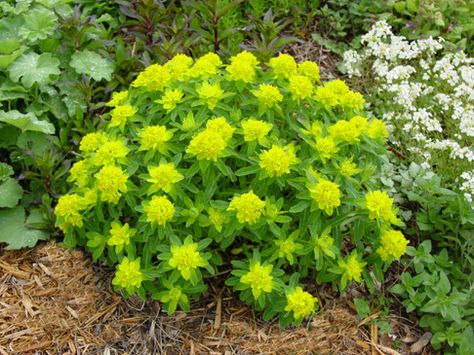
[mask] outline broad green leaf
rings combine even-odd
[[[23,189],[16,180],[12,178],[8,178],[8,179],[0,184],[0,208],[12,208],[16,206],[23,195]]]
[[[359,298],[355,298],[357,299],[354,299],[354,304],[359,317],[362,319],[366,318],[369,315],[370,311],[370,307],[368,303],[363,299]]]
[[[39,119],[35,115],[31,113],[23,114],[15,110],[6,112],[4,111],[0,111],[0,122],[4,122],[12,125],[24,131],[34,131],[41,132],[47,134],[54,134],[55,130],[54,126],[50,123],[46,121],[37,120]]]
[[[20,134],[17,141],[17,146],[21,149],[25,151],[27,150],[31,152],[26,155],[29,155],[32,153],[37,156],[41,156],[45,154],[50,145],[49,136],[40,132],[28,131]]]
[[[30,229],[25,226],[25,211],[23,207],[19,206],[11,209],[0,210],[0,242],[7,243],[7,249],[17,249],[35,246],[38,241],[47,239],[48,235],[46,232],[38,230]]]
[[[5,68],[7,67],[17,59],[22,53],[24,51],[24,47],[20,47],[19,49],[10,54],[4,54],[0,55],[0,68]]]
[[[36,8],[31,10],[24,15],[24,24],[19,31],[19,35],[24,39],[31,43],[46,39],[53,34],[57,25],[57,18],[55,14],[51,11],[45,8]]]
[[[12,167],[6,163],[0,162],[0,181],[4,181],[10,177],[14,172]]]
[[[97,81],[103,80],[101,79],[111,80],[111,76],[114,70],[114,65],[109,61],[98,54],[87,50],[82,51],[74,53],[71,58],[70,66],[75,69],[77,73],[82,74],[89,76]]]
[[[21,77],[21,83],[27,88],[31,88],[36,82],[42,86],[45,86],[51,82],[51,76],[58,75],[60,74],[59,66],[60,62],[57,58],[53,57],[51,53],[44,53],[40,55],[30,52],[23,55],[12,64],[9,69],[10,77],[14,82],[18,82]]]

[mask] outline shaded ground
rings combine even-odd
[[[325,299],[324,294],[319,294],[323,307],[319,314],[299,328],[282,330],[276,322],[261,322],[247,306],[235,301],[229,289],[224,289],[221,296],[216,296],[219,292],[209,292],[202,301],[193,305],[193,311],[188,314],[178,312],[172,316],[167,316],[154,301],[144,302],[136,298],[125,300],[111,289],[111,273],[104,268],[95,265],[80,251],[68,251],[50,242],[33,250],[21,251],[2,251],[0,258],[0,354],[28,353],[97,354],[175,354],[179,353],[194,354],[252,354],[256,353],[273,354],[398,354],[390,347],[397,344],[400,353],[407,353],[405,342],[415,342],[420,334],[408,323],[397,317],[392,317],[390,321],[396,334],[378,338],[376,328],[367,326],[371,317],[361,322],[350,307],[350,303],[340,299]]]

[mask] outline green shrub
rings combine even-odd
[[[139,74],[128,91],[115,93],[108,105],[114,108],[103,117],[109,121],[106,129],[83,136],[80,146],[81,159],[71,169],[70,180],[75,184],[69,194],[61,196],[56,207],[57,224],[64,232],[66,246],[86,245],[95,259],[104,258],[118,269],[113,283],[128,295],[135,292],[144,297],[148,291],[172,313],[178,305],[183,309],[189,309],[188,296],[196,297],[205,289],[204,278],[233,268],[226,282],[239,292],[244,301],[264,311],[267,318],[279,313],[285,325],[293,318],[298,322],[316,308],[316,300],[298,285],[299,277],[310,278],[319,283],[332,282],[342,290],[352,282],[365,283],[373,290],[372,275],[380,281],[389,264],[403,255],[408,242],[401,232],[392,229],[391,225],[401,225],[391,198],[379,188],[380,156],[385,153],[384,140],[388,133],[381,121],[360,116],[364,98],[338,80],[318,86],[319,68],[312,62],[296,63],[290,55],[279,55],[261,67],[251,53],[241,52],[225,66],[217,55],[210,53],[194,61],[185,55],[178,55],[163,65],[153,64]]]

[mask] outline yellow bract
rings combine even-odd
[[[253,119],[247,119],[249,120],[242,121],[241,124],[243,130],[244,136],[244,141],[248,142],[257,140],[260,143],[265,142],[265,138],[272,128],[274,128],[272,124],[264,121]]]
[[[289,80],[289,91],[291,92],[293,99],[302,100],[308,98],[312,95],[313,91],[313,85],[310,79],[305,76],[301,75],[292,75]]]
[[[261,295],[263,293],[268,293],[272,292],[274,285],[273,277],[271,274],[273,267],[272,265],[261,265],[259,261],[250,265],[250,271],[239,279],[242,284],[249,285],[253,296],[257,300]]]
[[[107,142],[108,138],[106,134],[102,132],[93,132],[95,133],[90,133],[84,136],[81,141],[80,146],[80,150],[86,152],[92,152],[96,150],[106,142]]]
[[[207,265],[207,261],[203,258],[197,250],[198,248],[198,243],[193,243],[191,244],[186,244],[179,246],[171,245],[171,257],[168,263],[171,267],[179,270],[182,276],[185,280],[189,280],[191,276],[191,271],[199,267],[203,267]]]
[[[172,78],[168,69],[160,65],[156,64],[153,64],[144,69],[132,83],[132,87],[143,87],[149,91],[162,91],[166,86]]]
[[[338,185],[332,182],[327,180],[321,179],[317,184],[309,187],[310,193],[312,198],[317,202],[319,208],[327,213],[330,217],[333,213],[335,208],[340,205],[340,198],[341,194]]]
[[[221,88],[219,82],[211,84],[205,81],[197,91],[199,98],[204,101],[207,105],[210,110],[214,109],[217,104],[224,94],[224,92]]]
[[[166,192],[170,191],[174,184],[182,180],[183,176],[177,171],[173,163],[161,163],[160,165],[153,167],[148,167],[150,177],[146,180],[153,185],[147,190],[149,194],[162,190]]]
[[[283,97],[278,88],[272,85],[268,84],[260,84],[258,90],[253,91],[253,93],[257,98],[260,103],[266,108],[270,108],[274,106],[283,100]]]
[[[109,203],[116,204],[119,200],[121,196],[121,192],[127,192],[128,189],[126,184],[127,182],[127,175],[119,168],[115,166],[105,166],[96,174],[97,184],[97,188],[100,193],[100,199]]]
[[[96,165],[100,166],[105,165],[111,165],[118,161],[122,160],[125,158],[129,151],[125,144],[122,140],[115,139],[113,140],[109,140],[104,143],[98,148],[92,161]]]
[[[136,108],[130,105],[121,105],[116,107],[110,112],[111,114],[111,120],[109,124],[109,127],[120,127],[121,130],[123,130],[127,121],[128,118],[133,116],[137,112]]]
[[[186,152],[196,156],[198,160],[207,160],[216,161],[224,152],[227,146],[225,139],[217,131],[213,130],[206,129],[194,136],[190,142]]]
[[[252,224],[256,223],[261,216],[265,207],[265,202],[252,192],[248,192],[239,196],[235,196],[229,204],[228,211],[237,211],[237,218],[240,223],[247,223]]]
[[[158,225],[163,226],[173,218],[175,212],[175,208],[172,202],[168,200],[167,196],[153,196],[151,200],[145,205],[144,210],[147,215],[147,222]]]
[[[128,223],[122,225],[118,222],[112,222],[108,240],[107,239],[107,244],[111,246],[115,246],[117,253],[120,253],[125,245],[129,245],[131,237],[135,236],[136,230],[130,228]]]
[[[297,65],[293,57],[287,54],[281,54],[277,57],[271,58],[269,62],[269,66],[273,68],[273,74],[278,78],[288,78],[296,73],[297,69]]]
[[[286,302],[285,311],[289,312],[293,312],[293,317],[297,320],[301,319],[311,314],[315,309],[318,300],[309,293],[304,291],[301,287],[298,286],[293,290],[286,295]]]
[[[141,146],[140,146],[139,150],[150,150],[157,151],[165,155],[167,151],[166,147],[166,143],[173,137],[173,133],[164,126],[156,125],[158,126],[149,126],[143,129],[139,134]]]
[[[365,206],[369,211],[369,219],[376,219],[380,218],[387,222],[396,222],[396,214],[393,207],[393,199],[389,197],[386,192],[378,191],[370,191],[365,196]]]
[[[381,236],[381,246],[377,250],[377,252],[380,256],[383,261],[390,261],[390,259],[400,259],[401,256],[405,254],[407,246],[409,242],[400,231],[389,230],[383,232]]]
[[[319,67],[315,62],[309,61],[305,61],[299,64],[298,65],[298,74],[306,76],[309,79],[313,82],[319,82],[320,80],[320,72]]]
[[[290,172],[290,167],[295,164],[298,160],[294,151],[294,149],[291,145],[284,147],[273,145],[271,149],[263,151],[259,156],[260,161],[259,164],[262,169],[270,176],[281,176]]]
[[[258,61],[254,55],[246,51],[244,51],[230,58],[231,63],[225,68],[228,74],[228,79],[236,81],[242,81],[246,83],[254,82],[256,75],[256,68],[258,64]]]
[[[140,269],[140,261],[139,259],[131,261],[126,257],[124,257],[118,266],[116,271],[115,276],[112,281],[112,284],[118,286],[127,290],[127,292],[131,293],[141,286],[141,283],[146,279]]]

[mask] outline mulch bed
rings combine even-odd
[[[391,337],[379,339],[367,320],[361,322],[347,302],[341,299],[322,299],[324,307],[316,316],[301,327],[283,330],[275,322],[263,322],[247,307],[236,300],[227,288],[220,293],[211,291],[199,302],[194,304],[192,312],[185,314],[177,311],[172,317],[161,311],[159,303],[132,298],[125,300],[111,289],[112,272],[91,262],[90,258],[79,250],[69,251],[50,241],[32,250],[20,251],[1,251],[0,262],[0,354],[56,354],[179,354],[256,354],[398,354],[391,347]],[[399,318],[393,318],[395,328],[401,332],[397,337],[408,342],[415,342],[419,337],[410,324],[401,322]],[[406,334],[413,334],[409,340]]]

